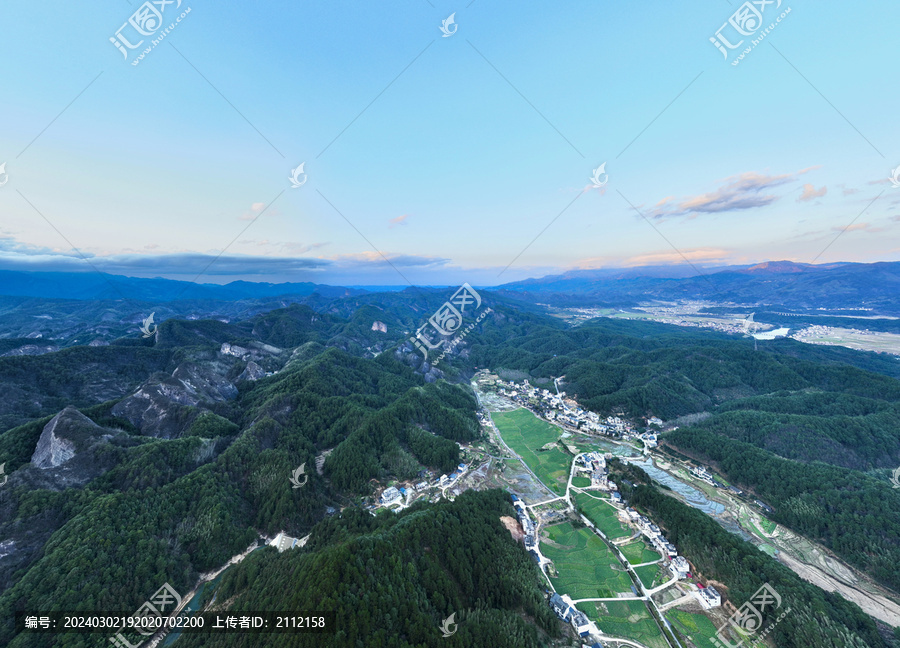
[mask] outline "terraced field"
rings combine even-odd
[[[590,618],[596,621],[598,626],[603,632],[614,636],[627,637],[639,642],[650,648],[668,648],[668,645],[659,628],[642,601],[610,601],[608,602],[588,602],[577,604],[578,609],[584,612]]]
[[[574,599],[615,597],[621,592],[632,596],[632,581],[619,562],[606,545],[596,534],[586,527],[575,529],[570,522],[548,527],[545,531],[547,537],[541,539],[540,548],[543,555],[553,561],[559,576],[551,579],[554,587],[560,594],[568,594]]]
[[[620,551],[625,555],[631,565],[637,565],[653,561],[659,560],[663,557],[659,553],[647,547],[643,539],[640,538],[632,542],[619,547]]]
[[[710,639],[716,632],[716,627],[709,618],[701,614],[694,614],[676,609],[665,612],[665,616],[679,633],[693,643],[696,648],[716,648]]]
[[[560,434],[560,429],[542,420],[526,409],[522,408],[509,412],[495,412],[491,414],[492,419],[503,439],[513,451],[517,453],[544,484],[559,495],[564,495],[568,481],[570,468],[573,457],[558,446],[546,450],[542,449],[546,444],[558,442]]]
[[[635,572],[638,576],[645,587],[649,589],[655,586],[660,585],[667,580],[664,575],[657,578],[656,576],[660,569],[660,565],[656,564],[651,565],[647,565],[635,568]]]
[[[633,531],[617,519],[617,510],[606,502],[598,500],[593,496],[586,493],[577,493],[574,498],[576,505],[581,512],[593,523],[611,540],[632,536]]]

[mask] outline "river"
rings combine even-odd
[[[628,461],[644,470],[653,479],[678,494],[683,501],[692,507],[698,509],[716,520],[723,528],[747,541],[753,541],[753,536],[738,525],[731,516],[725,516],[726,507],[721,503],[708,499],[703,492],[685,483],[654,465],[650,459],[641,460],[629,459]]]

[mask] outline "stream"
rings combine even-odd
[[[629,459],[629,462],[641,468],[657,482],[669,488],[676,493],[690,506],[701,511],[716,520],[723,528],[747,541],[753,541],[755,537],[743,529],[729,517],[723,517],[726,509],[723,504],[708,499],[704,493],[685,483],[653,465],[650,459],[643,460]]]

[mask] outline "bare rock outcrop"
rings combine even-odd
[[[31,459],[31,463],[41,469],[54,468],[72,459],[76,453],[76,440],[82,443],[91,437],[102,435],[103,429],[73,407],[68,406],[47,423],[43,430]]]
[[[171,376],[147,380],[133,395],[124,399],[113,407],[112,414],[126,419],[141,430],[141,434],[162,438],[177,438],[190,427],[196,417],[214,403],[234,399],[238,394],[237,388],[219,372],[220,367],[213,363],[198,364],[187,362],[177,367]]]

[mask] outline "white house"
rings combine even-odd
[[[397,501],[401,498],[401,494],[396,487],[389,487],[382,493],[381,498],[383,504],[388,505],[393,503]]]
[[[574,608],[573,607],[574,613],[571,618],[571,622],[577,633],[582,637],[586,636],[592,632],[596,632],[596,627],[588,618],[584,613]]]
[[[671,573],[680,580],[686,578],[688,573],[690,573],[690,566],[686,559],[682,556],[678,556],[670,562],[669,567],[668,567]]]
[[[701,588],[696,594],[698,599],[704,609],[709,609],[715,607],[719,607],[721,604],[721,596],[713,586],[707,586],[709,587]]]

